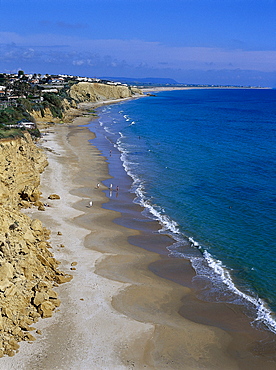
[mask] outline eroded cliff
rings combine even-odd
[[[138,89],[131,87],[119,85],[118,86],[99,83],[80,82],[80,83],[73,85],[70,90],[70,94],[71,98],[72,98],[78,102],[97,102],[105,100],[120,99],[132,97],[133,95],[142,93]]]
[[[24,340],[31,341],[36,338],[29,332],[35,328],[29,327],[41,317],[50,317],[55,308],[61,304],[53,287],[68,280],[72,277],[58,270],[59,262],[55,260],[50,250],[49,237],[50,231],[46,229],[38,219],[32,219],[20,211],[22,207],[26,208],[31,206],[44,207],[39,199],[41,194],[39,189],[40,181],[40,174],[48,163],[44,154],[33,142],[30,136],[27,132],[24,137],[10,140],[0,140],[0,308],[0,357],[7,355],[12,356],[19,347],[18,342]]]

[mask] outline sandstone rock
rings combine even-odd
[[[9,307],[3,307],[2,310],[2,314],[12,320],[13,318],[13,313]]]
[[[33,203],[34,205],[34,206],[38,207],[43,206],[44,208],[44,206],[43,202],[42,202],[38,200]]]
[[[35,202],[39,200],[41,193],[38,189],[34,189],[32,193],[29,198],[30,198],[30,201]]]
[[[37,306],[41,305],[44,301],[48,300],[49,297],[47,293],[43,292],[36,292],[33,302],[35,306]]]
[[[8,349],[4,352],[10,357],[13,357],[15,354],[13,350],[12,349]]]
[[[19,346],[15,339],[11,338],[9,342],[9,346],[10,345],[12,350],[16,350],[20,347]]]
[[[21,321],[20,319],[19,326],[20,328],[26,331],[30,329],[28,328],[30,328],[28,323],[23,319]]]
[[[33,243],[34,243],[36,239],[34,235],[31,230],[32,229],[27,229],[23,236],[23,239],[28,242]]]
[[[41,314],[42,318],[46,318],[51,317],[55,308],[55,306],[52,302],[48,301],[44,301],[38,308],[38,312]]]
[[[31,223],[30,228],[31,226],[31,229],[35,231],[39,231],[42,232],[43,230],[43,226],[41,221],[37,219],[34,219]]]
[[[73,277],[72,275],[57,275],[56,274],[55,279],[58,284],[60,284],[71,281]]]
[[[58,295],[56,291],[55,293],[55,291],[51,289],[47,291],[47,293],[49,297],[49,298],[53,299],[57,299]]]
[[[36,339],[31,333],[27,332],[24,334],[24,340],[31,341],[35,341]]]
[[[52,284],[48,281],[42,280],[41,281],[40,280],[36,286],[35,285],[35,290],[38,291],[46,291],[51,290],[51,288]]]
[[[25,200],[21,200],[19,204],[22,208],[30,208],[31,207],[31,203],[30,202]]]
[[[55,200],[56,199],[60,199],[60,196],[57,194],[52,194],[48,196],[48,199]]]
[[[59,307],[61,303],[60,299],[56,298],[57,299],[51,298],[48,300],[56,306],[54,307]]]
[[[0,291],[3,291],[13,283],[8,279],[11,279],[13,276],[14,269],[12,265],[8,262],[1,262],[0,271]]]

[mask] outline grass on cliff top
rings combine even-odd
[[[0,140],[3,139],[15,138],[19,137],[23,137],[25,132],[28,131],[31,135],[34,139],[34,137],[37,138],[41,136],[41,134],[39,130],[37,129],[24,130],[20,129],[6,129],[0,128]]]
[[[19,129],[12,129],[8,130],[4,129],[0,129],[0,139],[7,138],[11,138],[22,137],[23,135],[23,131]]]

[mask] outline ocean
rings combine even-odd
[[[95,143],[106,157],[111,167],[117,157],[117,165],[130,176],[130,184],[123,190],[133,194],[135,203],[141,205],[143,216],[157,221],[160,226],[159,234],[169,235],[171,243],[167,248],[167,256],[189,259],[196,273],[192,283],[198,297],[204,301],[227,302],[245,306],[253,326],[265,328],[276,333],[276,259],[275,232],[276,210],[276,89],[192,89],[158,92],[155,96],[138,98],[121,103],[104,106],[98,109],[99,118],[91,122],[90,129],[96,133],[98,139]],[[121,189],[116,192],[115,185],[108,196],[115,199]],[[113,181],[109,179],[105,182],[108,186]]]

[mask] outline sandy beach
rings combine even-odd
[[[87,141],[95,136],[84,126],[92,119],[87,115],[75,119],[73,125],[58,125],[45,129],[43,138],[39,144],[47,153],[49,165],[42,175],[42,201],[50,204],[43,213],[33,208],[26,211],[31,217],[38,218],[51,230],[51,246],[56,258],[61,262],[61,269],[73,275],[73,280],[60,286],[57,290],[62,303],[52,318],[41,320],[36,324],[36,329],[41,330],[41,335],[35,334],[36,340],[33,344],[21,343],[19,353],[11,358],[1,358],[0,369],[20,369],[24,370],[43,369],[174,369],[236,369],[243,368],[260,369],[264,359],[259,356],[255,357],[241,347],[239,354],[233,343],[233,336],[221,328],[192,321],[180,316],[179,311],[186,301],[191,302],[191,292],[190,288],[158,276],[148,266],[161,266],[166,259],[157,253],[137,247],[129,243],[130,237],[139,235],[139,231],[119,225],[112,221],[121,215],[117,212],[102,208],[102,204],[109,200],[103,192],[106,188],[102,182],[110,177],[106,160],[96,148]],[[48,195],[54,193],[60,195],[61,200],[48,200]],[[276,365],[268,359],[266,370]],[[175,266],[181,263],[175,259]],[[94,206],[89,207],[91,199]]]

